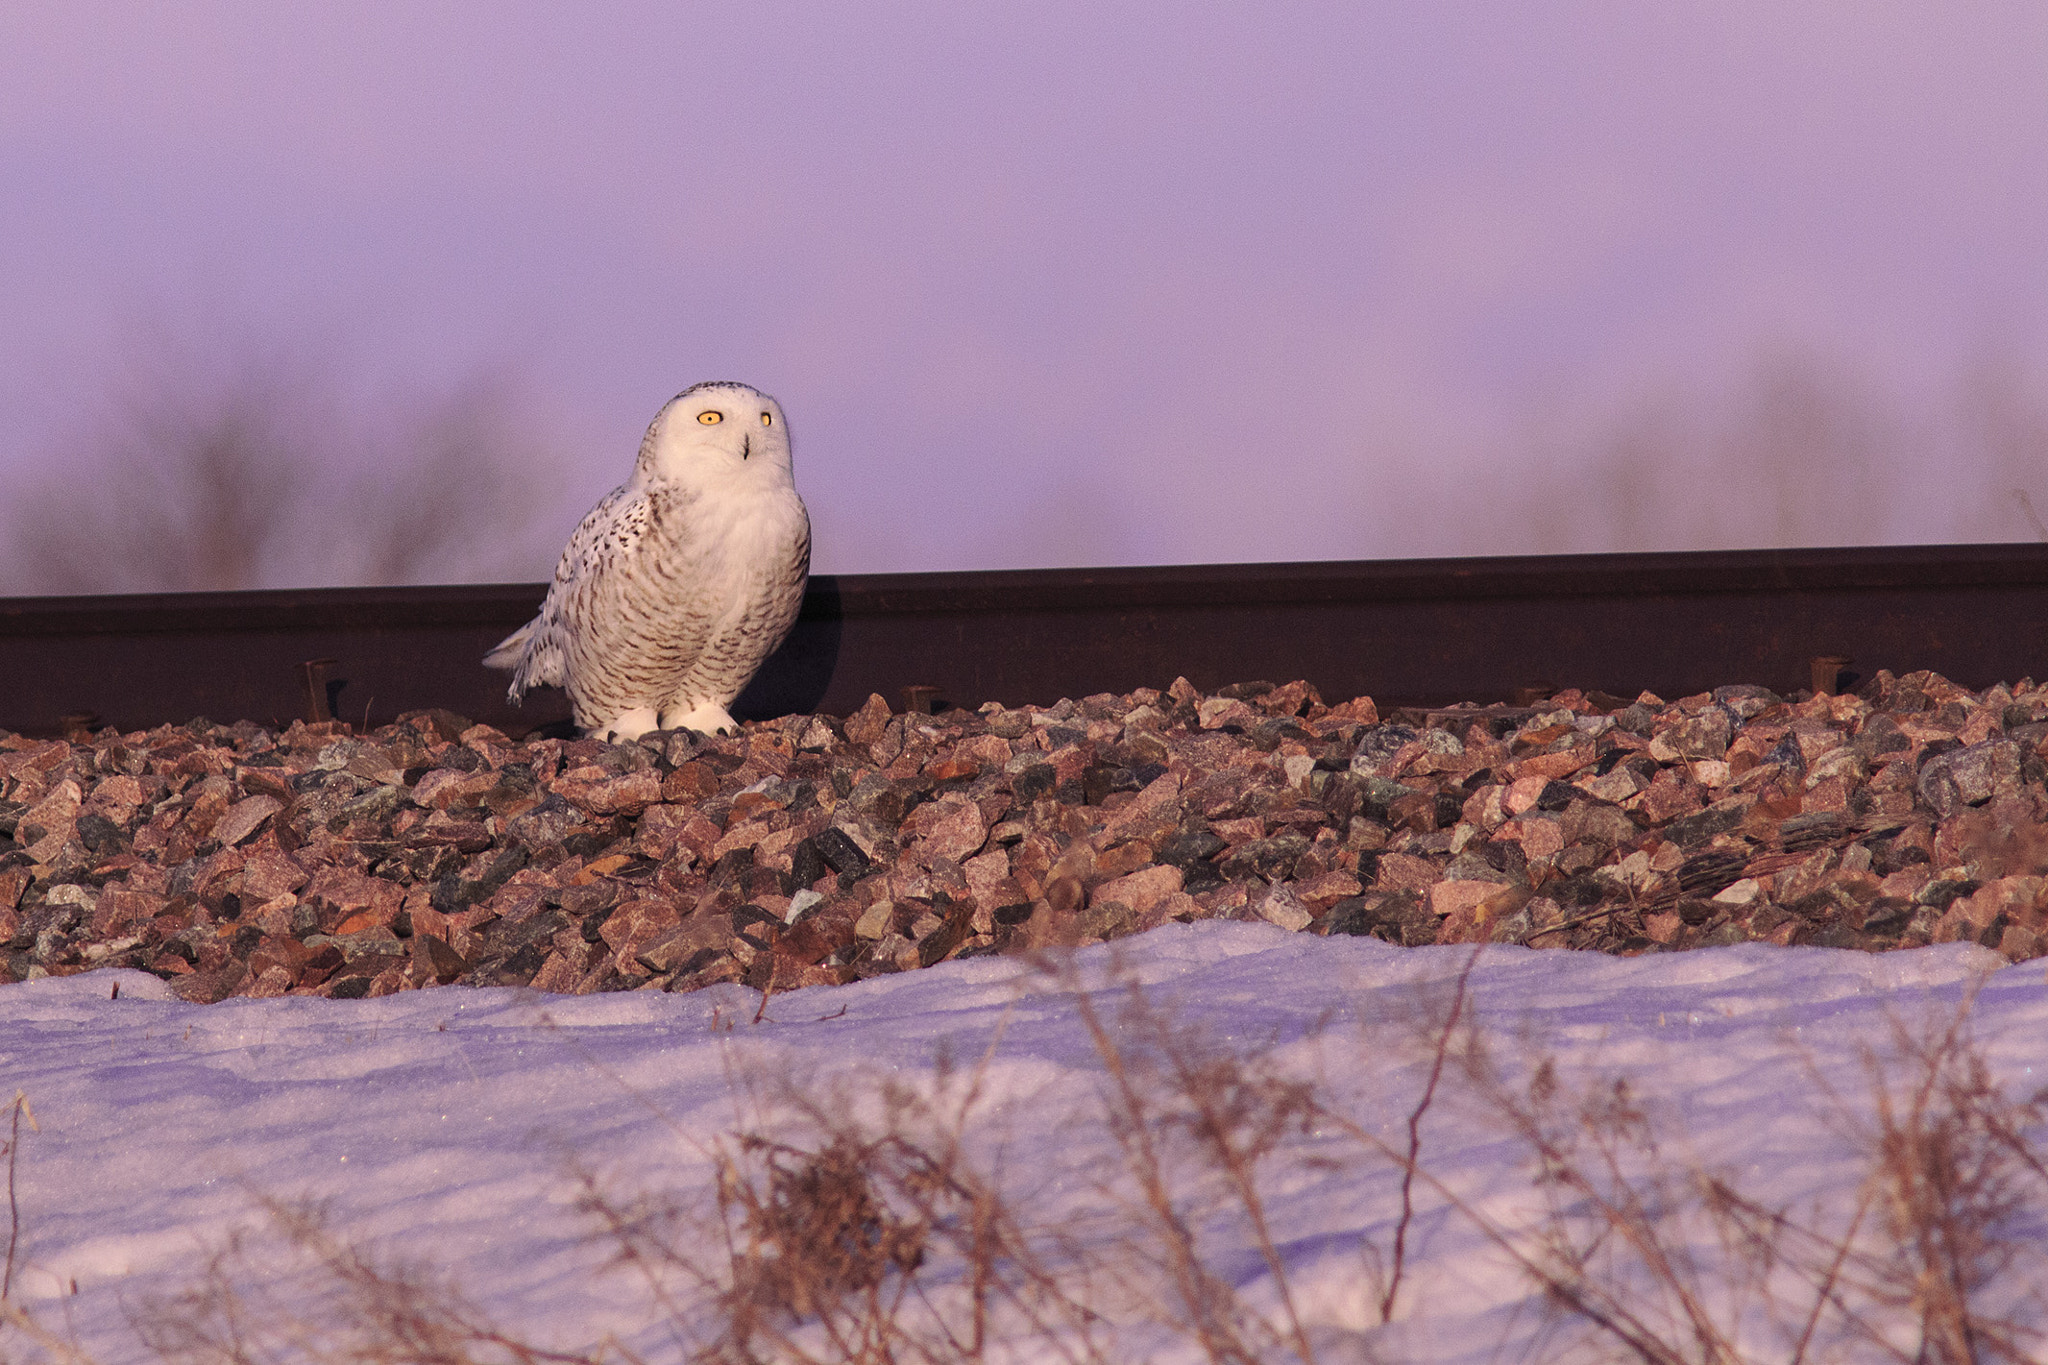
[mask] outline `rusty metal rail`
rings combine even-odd
[[[1739,681],[1787,690],[1854,681],[1875,670],[1934,669],[1975,688],[2048,670],[2048,544],[1199,566],[814,577],[796,630],[734,709],[741,715],[853,710],[873,691],[914,705],[1042,702],[1187,678],[1204,689],[1246,679],[1310,679],[1330,698],[1370,693],[1386,706],[1505,700],[1555,686],[1677,696]],[[566,720],[566,700],[546,690],[515,711],[504,699],[504,676],[481,667],[481,654],[538,608],[544,584],[0,599],[0,728],[49,735],[83,719],[132,729],[196,717],[276,723],[327,715],[376,724],[407,710],[438,706],[518,732]]]

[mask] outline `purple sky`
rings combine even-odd
[[[538,4],[71,3],[0,10],[0,473],[16,486],[95,410],[119,349],[150,328],[326,349],[360,389],[449,387],[483,368],[514,371],[569,470],[553,540],[627,470],[641,429],[666,397],[699,378],[744,378],[784,401],[826,572],[1383,556],[1539,548],[1514,515],[1518,501],[1596,481],[1587,451],[1648,394],[1710,412],[1772,356],[1806,355],[1882,395],[1903,431],[1935,421],[1965,370],[1991,357],[2037,387],[2048,370],[2048,10],[2035,1],[1567,3],[1245,5]],[[1864,539],[1944,540],[1967,520],[1949,504],[1970,457],[1931,439],[1908,450],[1898,478],[1915,494]],[[1713,502],[1728,490],[1679,482],[1665,498]]]

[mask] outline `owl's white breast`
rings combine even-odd
[[[682,507],[683,520],[670,542],[675,552],[693,563],[704,580],[735,584],[778,577],[789,571],[791,556],[808,532],[807,512],[797,493],[787,484],[749,487],[734,479],[727,487],[703,491]]]

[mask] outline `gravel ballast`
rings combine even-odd
[[[1327,706],[1308,684],[1245,683],[1205,696],[1186,684],[1025,708],[894,715],[879,696],[850,717],[787,716],[724,738],[670,731],[633,743],[511,737],[443,711],[418,712],[368,734],[341,724],[192,724],[44,740],[0,733],[0,973],[14,981],[117,965],[155,972],[188,1001],[306,993],[350,998],[439,984],[518,985],[554,992],[693,988],[731,980],[774,991],[917,968],[958,956],[1098,942],[1178,919],[1255,917],[1304,934],[1370,934],[1403,945],[1488,941],[1630,954],[1752,941],[1878,950],[1970,939],[2017,961],[2048,952],[2048,689],[2025,682],[1974,693],[1930,673],[1880,673],[1855,695],[1783,697],[1744,685],[1671,701],[1563,692],[1535,704],[1380,713],[1368,697]]]

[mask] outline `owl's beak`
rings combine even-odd
[[[742,458],[744,462],[749,456],[750,452],[750,441],[751,439],[750,434],[743,434]]]

